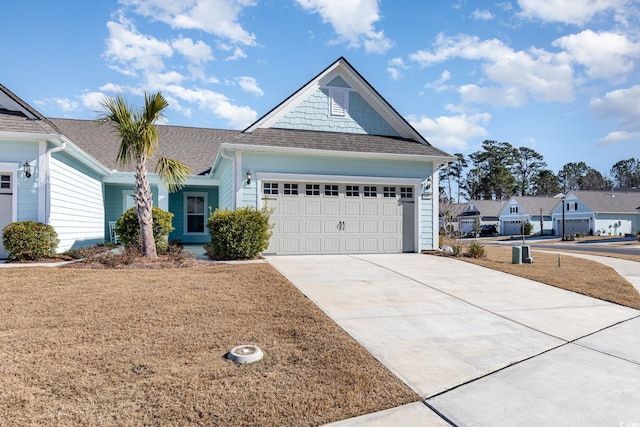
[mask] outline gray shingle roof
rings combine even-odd
[[[464,212],[472,212],[474,207],[479,212],[481,216],[486,217],[498,217],[501,210],[505,205],[505,202],[490,200],[472,200],[466,205]]]
[[[362,134],[330,132],[268,128],[259,128],[252,132],[243,132],[232,143],[252,145],[308,149],[351,152],[360,153],[399,154],[425,156],[452,157],[446,153],[428,144],[423,144],[414,140],[403,138]]]
[[[177,159],[190,166],[193,175],[205,174],[212,165],[221,143],[229,141],[238,135],[239,131],[159,125],[159,148],[156,156],[165,156]],[[84,120],[51,118],[51,122],[68,138],[82,149],[108,168],[123,171],[134,171],[132,165],[124,168],[116,164],[116,158],[120,141],[109,125],[104,125],[92,120]],[[155,158],[151,158],[149,166],[150,172],[155,165]]]
[[[596,213],[637,213],[640,206],[640,193],[636,192],[614,192],[612,197],[612,192],[598,191],[571,191]]]
[[[542,208],[543,215],[550,215],[558,203],[561,203],[561,198],[546,197],[534,196],[516,196],[514,198],[524,210],[527,214],[532,215],[540,215],[540,209]]]

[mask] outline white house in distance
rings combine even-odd
[[[521,226],[523,222],[532,224],[533,228],[531,234],[546,235],[554,235],[554,229],[552,215],[554,208],[561,203],[561,197],[519,196],[512,196],[502,208],[499,214],[500,222],[499,232],[503,235],[518,235],[522,234]]]
[[[209,239],[206,221],[210,209],[233,209],[246,206],[273,208],[272,220],[274,227],[268,252],[278,254],[382,253],[416,252],[438,248],[438,168],[456,158],[430,145],[342,56],[245,130],[225,130],[159,125],[161,154],[181,160],[191,167],[192,173],[183,189],[171,194],[152,172],[149,176],[155,205],[174,214],[173,231],[168,238],[186,243],[206,243]],[[58,119],[45,117],[5,87],[0,84],[0,228],[13,221],[32,220],[52,224],[60,239],[59,251],[110,240],[110,227],[133,202],[134,168],[121,168],[115,163],[119,141],[107,126],[99,126],[95,120]],[[0,244],[0,257],[8,256]]]
[[[569,235],[576,233],[617,236],[626,234],[637,233],[640,229],[640,192],[573,191],[572,191],[566,195],[563,203],[556,206],[552,215],[556,235],[562,235],[563,219],[563,209],[564,211],[564,234]]]

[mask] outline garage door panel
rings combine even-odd
[[[383,222],[383,228],[382,232],[387,234],[391,233],[395,234],[398,233],[401,224],[399,221],[395,220],[386,220],[384,221]]]
[[[378,233],[378,221],[372,220],[364,220],[362,221],[363,229],[363,233],[368,234],[374,234]]]
[[[320,238],[305,238],[304,240],[305,248],[305,252],[310,253],[318,253],[322,252],[322,239]]]
[[[361,233],[360,226],[360,220],[345,220],[347,221],[343,221],[344,225],[343,230],[346,234],[359,234]]]
[[[379,204],[374,202],[369,202],[365,201],[362,205],[362,210],[364,215],[369,215],[373,216],[374,215],[378,215],[379,208]]]
[[[300,206],[300,202],[297,200],[284,200],[282,204],[282,214],[287,215],[297,215],[301,214]]]
[[[304,228],[305,233],[310,234],[318,234],[322,233],[322,219],[307,218],[303,220],[305,225]]]
[[[347,238],[344,240],[345,246],[345,252],[355,253],[362,252],[360,248],[360,244],[361,240],[360,238]]]
[[[333,201],[325,201],[323,204],[324,211],[323,212],[324,215],[332,215],[339,216],[340,214],[340,209],[341,203],[337,200]]]
[[[323,252],[328,253],[339,253],[341,252],[340,243],[341,239],[337,238],[325,238],[324,241],[324,245]]]
[[[379,239],[375,238],[363,238],[362,240],[363,248],[363,252],[380,252],[379,245]]]
[[[291,219],[293,220],[283,220],[282,223],[282,228],[281,232],[284,234],[295,234],[297,237],[300,233],[300,220],[296,219]]]
[[[283,240],[283,245],[282,252],[292,254],[296,253],[300,253],[300,242],[298,238],[292,238],[290,239],[286,238],[284,239]]]
[[[305,209],[305,214],[311,216],[317,216],[322,215],[322,204],[320,200],[306,200],[302,203],[304,203]]]
[[[350,216],[360,216],[361,214],[361,204],[358,202],[346,202],[345,205],[345,215]]]

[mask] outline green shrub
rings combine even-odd
[[[58,245],[59,241],[56,231],[51,225],[32,221],[21,221],[12,223],[4,227],[2,231],[3,235],[3,246],[9,253],[9,259],[13,261],[38,260],[54,256]]]
[[[529,222],[527,222],[521,225],[521,233],[523,230],[523,234],[526,235],[530,235],[533,230],[533,224]]]
[[[141,242],[139,222],[134,208],[129,208],[117,221],[115,227],[115,231],[120,241],[127,247],[134,247],[141,250]],[[168,234],[173,231],[172,220],[174,214],[163,210],[153,205],[152,211],[153,221],[153,233],[157,251],[160,253],[166,252],[168,248]]]
[[[475,241],[470,244],[468,250],[468,255],[472,258],[484,258],[485,256],[485,250],[483,245],[481,242]]]
[[[211,237],[211,243],[204,245],[208,256],[213,259],[250,259],[255,257],[267,248],[271,236],[270,211],[265,208],[258,210],[251,207],[244,207],[236,210],[217,210],[208,218],[208,226]]]

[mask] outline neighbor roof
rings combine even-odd
[[[488,200],[473,200],[468,202],[462,214],[467,213],[474,212],[475,207],[475,211],[479,212],[481,216],[486,217],[498,217],[501,210],[505,205],[505,203],[500,201]]]
[[[558,203],[561,203],[561,199],[551,197],[531,196],[515,196],[514,198],[518,203],[524,210],[524,211],[530,215],[540,215],[540,209],[542,208],[543,215],[545,214],[549,215],[551,213]]]
[[[155,158],[162,156],[174,158],[188,165],[193,175],[201,175],[207,173],[212,165],[221,143],[229,141],[239,134],[239,131],[162,125],[158,125],[159,135],[159,145],[156,155],[150,160],[149,169],[152,170],[155,165]],[[68,138],[75,144],[108,168],[114,170],[131,172],[135,170],[134,164],[123,168],[116,164],[116,158],[120,141],[111,126],[90,120],[51,118],[50,121]]]
[[[572,191],[572,193],[585,203],[590,209],[596,213],[637,213],[640,208],[640,193],[634,192],[614,192],[614,193],[602,191]]]
[[[53,134],[57,133],[54,127],[39,113],[7,88],[0,84],[0,131],[41,134]]]

